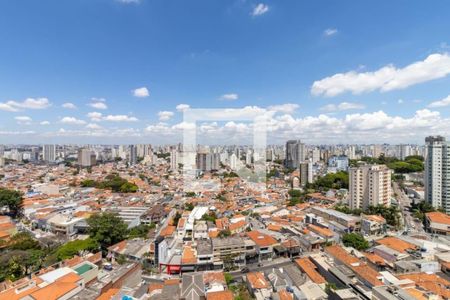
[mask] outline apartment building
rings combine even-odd
[[[434,208],[442,208],[448,215],[450,212],[450,148],[444,137],[440,136],[430,136],[425,139],[426,145],[425,174],[424,178],[425,188],[425,200],[431,204]]]
[[[350,194],[349,205],[351,209],[365,209],[370,206],[375,206],[379,205],[390,206],[391,192],[391,170],[384,165],[364,165],[362,166],[349,168],[349,196]]]

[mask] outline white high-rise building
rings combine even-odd
[[[174,148],[170,150],[170,168],[173,172],[174,171],[178,169],[179,158],[179,155],[178,151]]]
[[[347,150],[347,157],[350,159],[356,159],[356,147],[354,145],[350,145]]]
[[[4,156],[4,145],[0,145],[0,157],[3,158]]]
[[[89,149],[83,148],[84,149],[79,149],[78,154],[78,165],[82,167],[90,167],[95,165],[96,163],[96,156],[95,152]]]
[[[230,164],[229,164],[231,169],[233,170],[237,170],[238,160],[238,159],[235,153],[232,153],[229,159],[230,160]]]
[[[320,149],[318,148],[316,148],[312,150],[312,163],[314,164],[320,161],[321,153]]]
[[[47,162],[52,162],[56,161],[56,146],[53,144],[45,144],[47,145],[43,145],[43,160]]]
[[[304,161],[306,157],[306,153],[305,144],[301,143],[300,140],[289,140],[286,144],[286,152],[285,163],[287,168],[298,169],[300,164],[300,162]]]
[[[312,183],[313,181],[313,164],[311,160],[306,160],[308,161],[301,162],[299,166],[300,180],[301,187],[302,186],[304,186],[308,183]]]
[[[410,145],[402,144],[400,145],[399,146],[399,153],[398,157],[402,160],[405,160],[405,158],[412,155],[412,149]]]
[[[137,149],[136,145],[130,145],[129,148],[129,161],[130,165],[135,165],[137,162]]]
[[[425,139],[426,145],[425,173],[424,177],[425,189],[425,200],[431,204],[434,208],[442,208],[447,214],[450,213],[450,146],[442,136],[430,136]]]
[[[360,208],[365,209],[370,206],[375,206],[379,205],[390,206],[391,194],[391,170],[384,165],[363,165],[365,166],[354,167],[349,169],[349,205],[351,209],[356,209]]]

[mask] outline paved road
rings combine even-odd
[[[405,230],[411,234],[426,234],[421,223],[422,222],[416,222],[415,219],[409,210],[411,204],[411,200],[399,186],[395,181],[393,184],[393,189],[397,196],[397,200],[404,220]]]

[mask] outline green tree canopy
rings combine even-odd
[[[93,251],[99,249],[99,245],[96,241],[91,238],[88,238],[84,240],[77,240],[71,241],[63,245],[57,249],[56,253],[58,260],[62,260],[66,259],[71,258],[83,251]]]
[[[9,212],[12,217],[17,217],[21,216],[23,208],[23,195],[22,193],[18,191],[1,188],[0,189],[0,207],[6,206],[9,208]]]
[[[358,250],[364,250],[368,248],[369,248],[369,244],[367,240],[365,240],[363,236],[361,234],[353,233],[347,233],[349,234],[344,234],[342,241],[343,241],[344,245],[348,247],[352,247]]]
[[[104,249],[125,239],[127,235],[127,226],[123,220],[115,213],[103,212],[105,213],[96,214],[92,215],[87,221],[89,228],[88,232],[89,232],[90,237],[99,243],[102,249]]]

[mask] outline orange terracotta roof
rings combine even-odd
[[[37,300],[56,300],[60,298],[78,287],[77,282],[81,281],[83,278],[74,273],[70,273],[63,276],[52,283],[30,294],[30,296]]]
[[[164,285],[165,284],[159,283],[150,283],[148,287],[148,293],[150,293],[156,290],[160,290],[163,289]]]
[[[294,299],[292,294],[286,291],[286,290],[282,290],[278,292],[278,294],[279,300],[292,300]]]
[[[224,291],[210,292],[206,294],[206,299],[209,300],[233,300],[233,294],[231,291],[227,290]]]
[[[195,252],[192,248],[191,246],[184,246],[182,254],[182,258],[181,260],[182,264],[195,264],[197,261],[196,253]]]
[[[444,224],[449,225],[450,225],[450,216],[444,213],[440,212],[428,212],[430,213],[426,213],[426,216],[431,222]]]
[[[171,236],[175,232],[176,228],[177,227],[169,225],[167,226],[161,230],[160,235],[163,237]]]
[[[256,230],[252,230],[254,231],[247,232],[247,236],[255,242],[258,246],[262,247],[274,245],[278,243],[274,238],[266,234],[260,232]]]
[[[414,273],[412,274],[406,274],[396,276],[400,279],[409,279],[415,282],[417,286],[418,286],[424,289],[432,292],[446,299],[450,298],[450,290],[446,287],[450,286],[450,282],[443,278],[435,274],[421,273]]]
[[[359,260],[359,259],[347,253],[341,246],[337,245],[333,245],[325,248],[325,252],[329,253],[335,259],[340,261],[344,263],[348,267],[352,269],[358,276],[364,279],[368,282],[374,286],[384,285],[378,278],[379,274],[378,272]]]
[[[282,230],[283,227],[282,226],[278,224],[272,224],[274,223],[270,224],[267,227],[268,230],[274,231],[278,232]]]
[[[208,232],[208,235],[210,238],[214,238],[218,237],[218,236],[220,232],[217,230],[212,230]]]
[[[316,283],[319,284],[325,283],[326,281],[316,270],[317,268],[311,260],[307,257],[303,257],[303,258],[296,259],[295,261],[302,271],[306,273],[311,280]]]
[[[247,279],[253,289],[265,289],[269,288],[269,284],[265,278],[263,273],[261,272],[251,272],[253,273],[248,273],[246,276]]]
[[[359,263],[359,260],[355,257],[351,255],[341,247],[338,245],[335,245],[324,248],[326,249],[324,250],[335,258],[341,261],[348,266],[350,266],[353,264]]]
[[[102,252],[100,251],[96,253],[88,257],[87,256],[87,261],[88,261],[95,264],[96,263],[100,261],[101,261],[102,257]]]
[[[310,224],[308,227],[311,231],[321,236],[326,238],[330,238],[334,237],[334,233],[330,229],[321,227],[316,225]]]
[[[417,248],[415,245],[407,242],[395,237],[387,237],[377,240],[376,239],[376,243],[381,245],[385,245],[385,246],[402,253],[406,253],[408,249],[409,250],[413,250]]]
[[[178,285],[180,282],[180,280],[175,278],[173,279],[168,279],[164,281],[164,285]]]
[[[203,273],[203,281],[205,284],[210,283],[219,283],[225,285],[226,285],[226,282],[225,277],[223,271],[208,271]]]
[[[380,256],[376,254],[372,253],[364,253],[365,257],[372,263],[376,265],[385,266],[386,264],[385,260]]]
[[[231,231],[233,231],[240,228],[245,227],[247,224],[248,223],[244,220],[242,220],[235,223],[232,223],[230,224],[228,229]]]
[[[120,242],[113,245],[108,248],[108,250],[113,251],[118,253],[122,252],[125,248],[127,244],[127,240],[124,240]]]
[[[63,262],[65,266],[72,267],[84,261],[83,260],[83,259],[77,255],[72,258],[64,260],[64,262]]]

